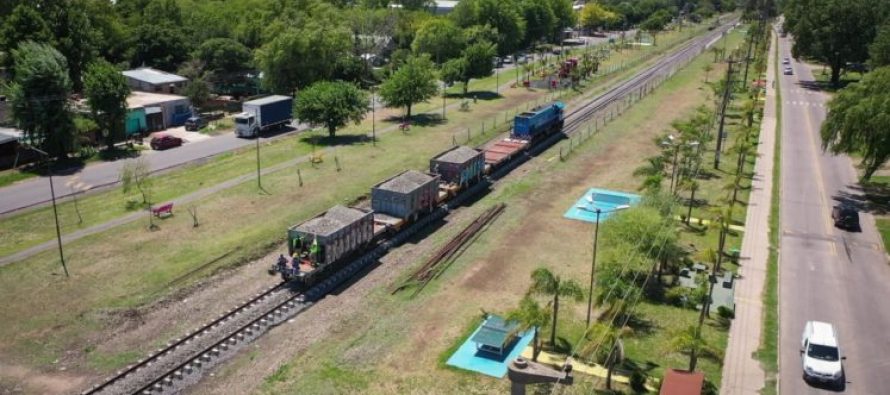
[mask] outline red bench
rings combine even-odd
[[[162,218],[162,214],[165,217],[173,215],[173,209],[174,203],[171,202],[151,209],[152,214],[159,218]]]

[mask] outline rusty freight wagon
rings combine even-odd
[[[485,165],[484,156],[482,152],[472,148],[464,146],[456,146],[434,157],[430,162],[430,173],[440,176],[440,186],[443,193],[440,193],[440,198],[451,196],[462,189],[479,181],[483,175],[484,165]]]
[[[398,230],[403,224],[417,219],[421,213],[428,212],[434,209],[437,205],[438,187],[439,177],[427,174],[414,170],[408,170],[373,187],[371,191],[371,203],[375,216],[375,221],[379,224],[383,224]]]
[[[295,266],[303,272],[310,272],[317,267],[331,264],[349,255],[371,241],[373,237],[373,213],[338,205],[333,207],[324,213],[289,229],[287,234],[289,252],[293,258]]]

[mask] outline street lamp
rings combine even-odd
[[[608,210],[603,210],[599,208],[595,208],[594,212],[596,213],[596,225],[594,234],[592,256],[592,260],[588,298],[587,323],[587,327],[590,326],[592,307],[592,301],[594,281],[595,276],[596,258],[598,239],[598,232],[600,221],[600,215],[603,213],[610,213],[615,212],[629,208],[629,205],[620,205]]]
[[[46,161],[50,187],[51,195],[56,231],[59,254],[62,267],[66,277],[70,277],[64,257],[58,214],[52,176],[53,176],[49,153],[32,146],[25,146],[44,156]]]

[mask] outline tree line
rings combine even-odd
[[[850,71],[867,72],[858,83],[851,84],[839,90],[828,105],[829,113],[821,128],[823,149],[838,153],[847,153],[861,156],[862,179],[869,180],[890,158],[890,131],[887,127],[890,97],[890,3],[886,0],[785,0],[783,10],[786,18],[783,29],[794,36],[792,52],[795,57],[802,57],[826,65],[830,70],[830,84],[832,88],[840,88],[842,75]]]
[[[577,26],[571,0],[462,0],[448,15],[435,15],[433,0],[307,0],[285,1],[247,0],[33,0],[6,0],[0,6],[0,65],[6,70],[0,83],[0,93],[10,96],[15,124],[24,130],[27,141],[60,158],[86,144],[85,134],[100,134],[109,148],[123,137],[126,112],[124,101],[129,92],[120,70],[146,66],[183,75],[191,81],[183,91],[199,108],[213,91],[221,92],[224,87],[247,86],[253,77],[260,75],[264,92],[296,95],[316,104],[296,107],[298,117],[326,127],[331,134],[347,122],[360,120],[370,88],[377,87],[386,105],[405,107],[409,117],[412,105],[430,98],[437,92],[437,80],[463,84],[465,93],[470,80],[492,75],[492,56],[508,56],[543,43],[560,43],[564,29]],[[646,0],[636,4],[604,2],[622,20],[621,28],[652,19],[651,29],[659,29],[682,12],[704,15],[732,8],[730,1],[703,0],[691,3],[674,0]],[[90,114],[74,113],[67,98],[76,93],[86,96]],[[316,82],[339,81],[312,88]],[[339,108],[331,108],[331,103],[347,103]]]

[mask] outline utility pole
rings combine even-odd
[[[53,210],[57,238],[58,248],[61,264],[66,278],[70,277],[64,257],[58,213],[54,190],[53,177],[52,179],[53,174],[50,157],[48,153],[35,147],[29,146],[28,147],[42,155],[46,161],[50,187]]]
[[[258,189],[263,192],[263,188],[261,182],[261,173],[260,150],[260,135],[259,130],[257,130],[256,141],[256,165],[257,181]]]

